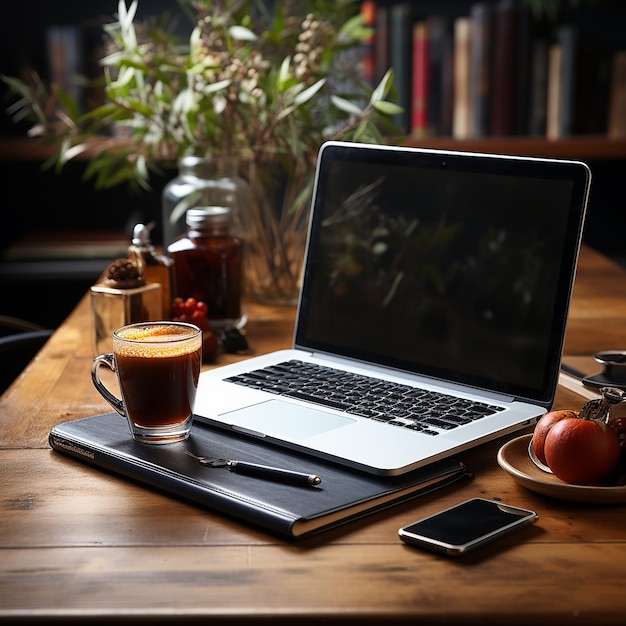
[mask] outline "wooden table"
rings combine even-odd
[[[89,373],[91,360],[88,302],[85,298],[0,401],[0,473],[2,486],[0,512],[0,620],[8,622],[177,622],[228,623],[387,622],[483,624],[626,623],[626,507],[575,504],[544,497],[518,486],[495,462],[501,441],[483,445],[460,457],[475,475],[475,480],[420,498],[301,543],[291,543],[52,452],[46,443],[49,429],[60,422],[109,410],[92,386]],[[460,561],[408,548],[398,540],[397,529],[417,518],[472,496],[496,498],[538,511],[538,524]],[[596,252],[585,248],[581,256],[566,343],[567,363],[590,373],[598,369],[589,355],[604,349],[626,347],[626,272]],[[255,354],[290,345],[294,309],[250,306],[249,339]],[[560,387],[556,406],[579,409],[585,399]]]

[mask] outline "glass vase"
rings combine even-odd
[[[237,157],[203,156],[183,156],[178,163],[178,175],[164,187],[162,195],[162,214],[163,242],[165,248],[177,238],[186,232],[185,216],[188,209],[200,206],[221,206],[230,208],[233,224],[236,230],[244,235],[250,229],[246,221],[250,215],[250,190],[246,181],[241,178],[238,171],[239,163]]]
[[[311,176],[304,172],[287,172],[280,163],[269,160],[262,163],[249,163],[247,177],[251,191],[250,216],[239,232],[244,233],[246,290],[249,295],[261,303],[273,305],[296,305],[299,296],[311,198]]]

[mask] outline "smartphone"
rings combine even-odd
[[[535,522],[539,516],[533,511],[508,505],[498,501],[476,498],[466,501],[408,525],[398,530],[401,540],[409,545],[436,551],[450,555],[457,556]]]

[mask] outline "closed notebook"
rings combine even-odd
[[[464,465],[452,459],[443,460],[398,477],[381,477],[350,469],[298,453],[266,445],[259,441],[195,422],[189,440],[163,446],[148,446],[132,441],[126,420],[114,412],[58,424],[50,431],[49,442],[54,450],[202,505],[214,511],[289,538],[303,538],[450,484],[469,475]],[[223,468],[205,467],[186,452],[201,456],[219,457],[317,475],[322,479],[318,486],[299,486],[233,472]]]

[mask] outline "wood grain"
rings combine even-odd
[[[623,624],[626,613],[626,507],[569,503],[538,495],[516,484],[496,463],[496,454],[506,437],[459,455],[475,478],[299,543],[290,543],[259,530],[65,457],[50,450],[46,438],[53,424],[109,410],[91,386],[88,301],[84,299],[17,381],[0,399],[0,590],[0,622],[179,623],[356,623],[563,624],[584,623]],[[415,519],[474,496],[494,498],[536,510],[540,519],[535,525],[459,561],[408,548],[398,540],[397,529]],[[626,271],[587,247],[581,255],[566,341],[566,362],[586,373],[594,372],[593,352],[626,346]],[[295,310],[249,305],[248,335],[254,354],[290,346]],[[570,389],[559,388],[555,405],[562,408],[580,407],[585,400]],[[220,364],[247,356],[220,357]]]

